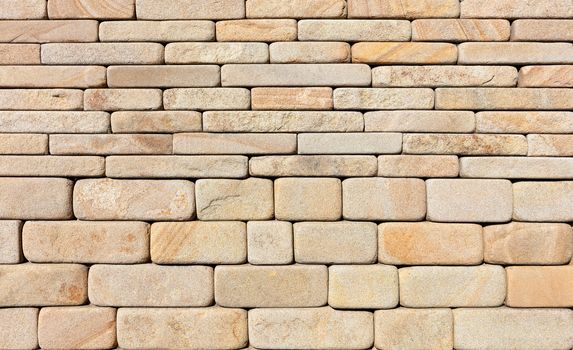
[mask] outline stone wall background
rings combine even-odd
[[[459,349],[573,349],[573,2],[569,0],[105,0],[0,0],[0,349]]]

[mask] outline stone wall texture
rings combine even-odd
[[[573,338],[573,0],[0,0],[0,350],[191,349],[352,350],[572,350]]]

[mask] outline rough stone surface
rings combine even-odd
[[[515,0],[501,0],[485,4],[479,0],[464,0],[461,4],[461,17],[474,18],[523,18],[552,18],[573,17],[573,11],[568,0],[557,0],[552,2],[550,6],[540,6],[540,3]]]
[[[573,156],[573,135],[557,135],[535,134],[531,134],[527,136],[528,142],[528,156],[552,156],[569,157]],[[570,160],[570,158],[566,158],[565,161]]]
[[[442,41],[453,42],[476,41],[485,41],[489,42],[496,41],[505,41],[509,40],[510,34],[510,22],[502,19],[494,20],[487,19],[483,20],[475,19],[417,19],[412,22],[412,41]]]
[[[538,221],[561,222],[568,222],[573,220],[573,206],[571,206],[573,199],[573,181],[563,181],[559,182],[518,182],[513,185],[513,199],[514,205],[513,214],[513,218],[518,221]]]
[[[3,110],[32,110],[36,111],[45,110],[79,110],[83,109],[83,91],[70,89],[2,89],[0,92],[0,102]]]
[[[458,157],[451,155],[387,155],[378,157],[378,176],[391,177],[458,177],[459,169]]]
[[[276,42],[269,45],[271,63],[344,63],[350,61],[350,46],[348,43],[336,42]]]
[[[511,266],[506,269],[508,286],[507,293],[506,305],[512,307],[573,307],[573,266]]]
[[[40,45],[32,44],[0,44],[0,64],[5,65],[29,65],[40,64]]]
[[[0,154],[23,154],[27,155],[40,154],[45,154],[48,150],[48,139],[47,135],[37,134],[0,134],[1,137],[0,142]]]
[[[400,153],[402,145],[402,135],[398,133],[316,133],[306,133],[298,136],[298,154],[373,154]]]
[[[259,265],[276,265],[289,264],[293,262],[293,227],[292,223],[285,221],[251,221],[247,223],[247,242],[248,260],[250,264]]]
[[[551,19],[519,19],[512,22],[511,40],[516,41],[572,41],[573,35],[573,22],[569,20]]]
[[[250,105],[250,94],[249,90],[241,88],[189,88],[187,89],[171,89],[164,91],[164,108],[168,110],[232,110],[248,109]],[[218,83],[218,70],[217,72],[217,85]],[[202,79],[199,79],[200,85]]]
[[[108,87],[115,87],[185,87],[218,86],[220,83],[220,71],[219,67],[211,65],[176,65],[178,66],[171,65],[167,66],[110,66],[107,71]],[[172,101],[165,99],[165,109],[183,109],[181,108],[173,108],[170,104]],[[168,92],[173,90],[165,90]]]
[[[121,19],[134,17],[135,9],[135,0],[48,0],[47,8],[49,18],[62,19],[92,18],[97,19]]]
[[[367,156],[351,155],[347,156],[341,155],[332,156],[326,155],[294,155],[292,156],[264,156],[251,158],[249,162],[249,171],[251,175],[258,176],[305,176],[309,177],[320,176],[341,176],[345,177],[360,176],[373,176],[376,172],[376,158],[372,156]]]
[[[137,0],[136,10],[138,19],[149,19],[153,20],[174,19],[222,19],[243,18],[245,15],[245,5],[243,0],[218,0],[217,5],[213,6],[212,0],[173,0],[166,3],[162,0]]]
[[[573,159],[562,158],[530,157],[465,157],[460,159],[460,176],[465,177],[488,178],[511,178],[568,179],[573,177]]]
[[[423,43],[413,42],[407,43],[379,42],[373,43],[363,42],[352,45],[352,62],[374,64],[451,64],[456,63],[458,55],[456,45],[445,43]]]
[[[285,41],[292,41],[297,39],[297,24],[295,20],[291,19],[246,19],[240,20],[220,21],[216,23],[216,35],[218,41],[260,41],[264,42]]]
[[[84,67],[74,66],[6,66],[4,67],[0,66],[0,87],[7,88],[85,88],[106,86],[106,71],[105,67],[97,66],[88,66]]]
[[[380,109],[431,109],[434,105],[434,94],[433,90],[424,88],[396,88],[392,89],[386,88],[339,88],[334,91],[334,109],[365,109],[369,110]]]
[[[159,42],[200,41],[209,41],[215,39],[215,24],[211,21],[111,21],[107,22],[102,22],[99,26],[99,37],[100,41],[115,41],[140,42],[144,41]]]
[[[298,22],[298,40],[303,41],[345,41],[350,42],[361,41],[408,41],[411,36],[410,22],[403,20],[348,20],[302,20]]]
[[[113,134],[95,135],[60,135],[50,135],[50,154],[67,155],[89,154],[96,155],[123,154],[172,154],[172,139],[171,135],[130,135],[126,134],[122,135]]]
[[[90,89],[85,91],[84,102],[84,106],[85,110],[104,110],[108,111],[127,110],[146,110],[159,109],[162,105],[162,91],[158,89]]]
[[[122,64],[161,64],[163,60],[164,49],[162,45],[157,43],[51,43],[42,45],[41,55],[43,64],[54,64],[58,65],[67,64],[99,64],[103,65]]]
[[[308,88],[255,88],[251,89],[251,106],[253,110],[328,110],[333,108],[332,88],[324,87]]]
[[[569,65],[556,65],[554,66],[525,66],[520,69],[519,76],[518,87],[573,87],[573,67]]]
[[[463,43],[458,46],[459,53],[458,64],[508,64],[521,65],[541,63],[548,64],[565,64],[573,62],[573,45],[566,43],[520,43],[513,42],[509,43]]]
[[[268,154],[295,153],[297,146],[297,137],[293,134],[247,134],[231,133],[227,134],[207,133],[183,133],[174,135],[173,144],[175,154]]]
[[[114,133],[170,133],[199,131],[202,129],[201,120],[201,113],[193,111],[118,111],[111,114],[111,128]]]
[[[562,88],[551,89],[533,88],[437,88],[435,94],[435,105],[436,109],[442,109],[501,110],[565,110],[573,108],[573,90]]]
[[[476,115],[476,131],[486,133],[521,133],[525,134],[542,132],[551,133],[562,133],[573,132],[573,112],[539,112],[535,111],[521,112],[508,111],[506,112],[478,112]]]
[[[279,220],[306,221],[320,220],[321,221],[332,221],[340,219],[342,212],[341,180],[334,178],[281,178],[274,181],[275,207],[275,217]]]
[[[0,221],[0,264],[16,264],[22,261],[21,233],[22,222],[17,220],[7,220],[3,221]]]
[[[22,0],[15,2],[11,0],[0,0],[0,19],[33,19],[44,18],[46,15],[46,0]]]
[[[104,133],[108,132],[110,123],[110,117],[108,113],[102,112],[56,111],[0,111],[0,131],[10,133],[90,133]]]
[[[268,44],[264,43],[256,43],[222,42],[212,43],[208,42],[194,43],[172,43],[167,45],[165,49],[165,61],[169,64],[220,64],[243,63],[265,63],[269,60]]]
[[[0,175],[7,176],[59,176],[78,177],[99,176],[103,175],[105,171],[104,164],[104,158],[99,157],[63,156],[0,156]]]
[[[0,310],[0,347],[4,349],[24,349],[29,350],[38,348],[37,331],[38,309],[32,308],[5,308]]]
[[[469,111],[427,111],[406,110],[402,111],[382,111],[368,112],[364,114],[365,131],[369,132],[374,131],[413,132],[458,132],[460,133],[473,132],[475,128],[475,122],[474,113]]]
[[[70,42],[95,42],[98,38],[98,21],[92,20],[17,20],[5,21],[0,22],[0,42],[27,43]],[[17,3],[11,2],[13,6]]]
[[[346,17],[346,2],[343,0],[316,0],[311,3],[304,0],[293,0],[286,2],[279,0],[250,0],[246,2],[246,16],[249,18],[283,18],[287,17],[292,18],[335,18]]]
[[[458,0],[408,0],[348,0],[348,18],[355,18],[423,18],[458,17],[460,13]]]
[[[404,153],[415,154],[446,154],[469,155],[527,155],[527,139],[521,135],[499,135],[477,134],[406,134],[403,141]]]

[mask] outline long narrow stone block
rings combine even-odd
[[[246,2],[246,14],[247,18],[335,18],[346,17],[346,2],[343,0],[316,0],[310,3],[304,0],[292,0],[287,2],[280,0],[250,0]]]
[[[510,25],[509,21],[502,19],[493,20],[489,19],[417,19],[412,22],[412,41],[440,41],[453,42],[476,41],[484,41],[488,42],[509,40],[510,34]]]
[[[11,21],[4,21],[0,22],[0,42],[27,43],[69,42],[95,42],[98,38],[98,22],[94,20],[15,20]],[[20,4],[26,1],[21,1]],[[16,3],[10,2],[14,5]],[[44,2],[44,0],[39,1]]]
[[[254,63],[266,63],[269,59],[268,44],[257,42],[208,42],[192,43],[186,42],[184,43],[169,43],[165,48],[165,61],[169,64],[221,64]]]
[[[447,43],[431,43],[409,42],[404,43],[388,42],[363,42],[352,45],[352,63],[383,64],[456,64],[458,57],[458,51],[455,45]]]
[[[363,110],[388,109],[432,109],[434,106],[434,90],[427,88],[339,88],[334,90],[334,109],[359,109]]]
[[[294,155],[290,156],[270,156],[252,157],[249,162],[249,174],[255,176],[306,176],[310,177],[321,176],[338,176],[342,177],[371,176],[376,174],[376,158],[372,156],[348,155]]]
[[[210,20],[222,19],[243,18],[245,15],[245,4],[244,0],[219,0],[215,3],[211,0],[172,0],[168,2],[161,0],[137,0],[136,13],[138,19],[162,20],[167,19],[212,19]]]
[[[0,156],[0,176],[46,176],[79,177],[102,176],[105,172],[105,161],[103,157],[85,156],[49,156],[45,155],[41,156]]]
[[[82,18],[99,19],[122,19],[134,17],[135,11],[135,0],[48,0],[47,5],[48,15],[50,19],[78,19]]]
[[[164,50],[163,45],[156,43],[50,43],[42,45],[41,51],[42,63],[59,65],[66,64],[75,65],[98,64],[104,65],[123,64],[159,64],[163,63]]]
[[[175,154],[267,154],[296,153],[297,145],[297,136],[294,134],[281,134],[233,133],[221,134],[219,133],[183,133],[174,135],[173,144]]]
[[[220,70],[218,66],[210,65],[169,65],[165,66],[112,66],[107,69],[108,87],[157,87],[161,88],[174,87],[191,87],[218,86],[220,83]],[[166,109],[173,109],[168,107],[166,102]]]
[[[105,134],[97,135],[93,134],[87,135],[60,134],[50,135],[50,153],[57,155],[83,155],[87,154],[92,155],[127,154],[172,154],[172,135],[151,134]]]
[[[99,40],[103,42],[110,41],[143,42],[147,41],[156,42],[200,41],[212,41],[215,37],[215,24],[211,21],[152,21],[139,20],[135,21],[111,21],[101,22],[99,26]]]
[[[438,18],[459,17],[460,7],[458,0],[348,0],[348,18],[404,18],[408,19],[417,18]]]
[[[565,158],[533,157],[464,157],[460,159],[460,177],[490,178],[553,179],[568,179],[573,178],[573,159]]]
[[[8,133],[81,133],[87,134],[92,133],[108,133],[110,126],[110,117],[108,113],[104,112],[47,111],[0,111],[0,131]]]
[[[101,87],[106,85],[106,68],[99,66],[85,66],[87,67],[76,66],[0,66],[0,87],[5,88],[80,88]],[[0,25],[0,31],[2,30]]]
[[[355,20],[346,19],[342,20],[302,20],[298,22],[298,41],[344,41],[348,42],[379,41],[406,41],[410,40],[411,32],[409,21],[401,20]]]

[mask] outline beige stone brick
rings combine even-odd
[[[49,19],[77,19],[82,18],[105,19],[121,19],[134,17],[135,11],[135,0],[49,0],[47,8]]]
[[[6,308],[4,309],[0,309],[0,348],[5,349],[23,349],[30,350],[38,348],[37,331],[38,309],[32,308]]]
[[[313,265],[263,266],[249,265],[231,266],[220,265],[215,268],[215,300],[218,305],[226,307],[312,307],[325,305],[327,301],[328,277],[327,266]]]
[[[249,339],[252,346],[259,348],[265,348],[278,347],[286,349],[365,349],[371,347],[374,339],[373,328],[373,313],[362,311],[343,311],[335,310],[329,307],[316,308],[292,309],[281,308],[277,309],[255,309],[249,310]]]
[[[239,20],[220,21],[216,23],[216,33],[217,41],[260,41],[264,42],[283,41],[292,41],[297,39],[297,22],[293,19],[243,19]]]
[[[55,135],[50,135],[50,141],[49,145],[51,154],[71,155],[82,154],[95,154],[99,155],[116,154],[172,154],[172,135],[122,134],[86,134],[82,135],[62,134]]]
[[[5,88],[78,88],[101,87],[106,85],[106,68],[99,66],[88,66],[84,67],[66,66],[0,66],[0,87]]]
[[[27,65],[40,64],[40,45],[32,44],[0,44],[0,64],[5,65]]]
[[[555,18],[569,17],[573,16],[573,8],[568,0],[556,0],[549,4],[542,2],[533,2],[514,0],[498,0],[485,4],[479,0],[473,0],[465,1],[461,2],[461,17],[474,18]]]
[[[573,158],[569,159],[565,158],[529,157],[464,157],[460,159],[460,177],[493,178],[511,178],[556,179],[568,179],[573,177]]]
[[[573,112],[539,112],[535,111],[521,112],[506,111],[502,112],[495,112],[478,112],[476,115],[476,131],[487,133],[521,133],[525,134],[532,133],[564,133],[573,132]]]
[[[511,307],[573,307],[573,266],[511,266],[506,268],[508,286],[506,304]]]
[[[275,203],[275,216],[278,220],[301,221],[310,221],[314,220],[327,221],[332,221],[340,219],[342,211],[341,180],[334,178],[281,178],[274,181]]]
[[[102,306],[114,306],[135,307],[140,306],[155,307],[176,306],[197,307],[211,305],[213,298],[213,268],[208,266],[164,266],[152,264],[140,264],[136,265],[94,265],[90,267],[88,286],[91,304]]]
[[[105,161],[103,157],[55,156],[0,156],[0,176],[48,176],[77,177],[102,176],[105,172]]]
[[[573,45],[569,43],[546,43],[507,42],[503,43],[463,43],[459,45],[459,53],[458,64],[510,64],[514,65],[537,64],[560,64],[573,63]]]
[[[194,185],[190,181],[182,180],[124,180],[102,179],[86,179],[77,181],[74,190],[74,213],[77,218],[83,220],[147,220],[151,221],[164,220],[189,220],[195,212]]]
[[[83,91],[70,89],[2,89],[0,92],[0,104],[3,110],[81,110],[83,107]]]
[[[116,346],[116,309],[104,307],[82,306],[77,307],[53,307],[43,308],[40,310],[38,322],[38,336],[39,344],[42,349],[93,349],[97,348],[106,349],[110,349]]]
[[[48,150],[48,135],[42,134],[0,134],[0,154],[45,154]]]
[[[408,307],[489,307],[502,305],[506,295],[506,274],[503,266],[493,265],[481,265],[479,266],[422,266],[408,267],[399,269],[400,297],[400,305]]]
[[[545,221],[556,222],[554,221],[567,222],[573,220],[573,206],[571,206],[573,199],[573,181],[563,181],[559,182],[518,182],[513,185],[513,197],[514,205],[513,218],[518,221]]]
[[[40,19],[46,17],[46,0],[21,0],[17,1],[9,0],[0,0],[0,19]]]
[[[573,135],[557,135],[535,134],[527,134],[528,146],[528,156],[573,156]],[[562,161],[570,164],[570,159],[563,159]],[[558,160],[554,160],[555,163]]]
[[[508,265],[524,264],[539,265],[565,264],[571,259],[573,252],[573,231],[570,225],[564,224],[530,223],[513,222],[505,225],[492,225],[484,227],[484,260],[488,263]]]
[[[253,178],[249,178],[245,180],[209,179],[197,179],[196,186],[197,216],[199,220],[267,220],[272,218],[274,210],[273,207],[273,182],[267,179]]]
[[[262,64],[242,65],[230,64],[222,67],[221,72],[222,86],[243,86],[247,87],[270,86],[369,86],[371,82],[371,73],[369,65],[359,64]]]
[[[27,219],[31,220],[48,219],[69,219],[72,215],[72,194],[73,182],[69,180],[60,178],[31,178],[5,177],[0,179],[0,219]]]
[[[266,63],[269,59],[268,44],[257,42],[249,42],[245,43],[237,42],[210,42],[192,43],[186,42],[184,43],[171,43],[166,45],[165,52],[165,61],[169,64],[220,64],[243,63]]]
[[[22,241],[25,258],[29,261],[39,263],[100,263],[120,264],[127,263],[141,263],[149,260],[149,224],[142,222],[98,222],[76,221],[27,221],[24,226],[22,233]]]
[[[518,87],[573,87],[573,65],[553,65],[551,66],[526,66],[521,68],[519,72],[519,76]]]
[[[341,42],[276,42],[269,45],[271,63],[343,63],[350,62],[350,44]]]
[[[406,19],[422,18],[458,17],[460,12],[459,7],[459,2],[456,0],[395,0],[348,0],[348,18],[408,18]]]
[[[467,309],[453,309],[454,319],[454,346],[458,349],[464,349],[517,348],[525,350],[531,350],[568,349],[573,343],[573,334],[570,330],[573,326],[573,311],[565,309],[522,309],[501,307],[490,309],[485,308]]]
[[[364,114],[365,126],[365,131],[384,131],[407,132],[473,132],[475,127],[475,122],[474,113],[470,111],[427,111],[406,110],[402,111],[382,111],[368,112]]]
[[[339,309],[383,309],[396,307],[399,298],[398,283],[398,270],[393,266],[377,265],[334,265],[329,267],[329,291],[328,302],[329,306]]]
[[[94,20],[31,20],[21,21],[16,20],[12,21],[4,21],[0,22],[0,42],[27,43],[69,42],[94,42],[98,40],[98,22]]]
[[[110,118],[108,113],[102,112],[37,111],[0,111],[0,132],[11,133],[107,133],[109,130]]]
[[[377,252],[377,237],[376,226],[374,223],[342,221],[340,222],[302,222],[294,224],[294,254],[296,263],[312,264],[316,263],[327,264],[371,264],[376,262]]]
[[[292,0],[287,2],[280,0],[248,0],[246,3],[246,14],[247,18],[341,18],[346,17],[346,2],[343,0],[317,0],[310,2],[303,0]]]
[[[242,222],[209,222],[193,221],[191,222],[164,222],[154,223],[151,227],[151,260],[157,264],[239,264],[246,262],[247,248],[246,224]]]
[[[362,41],[409,41],[411,36],[410,21],[400,20],[351,20],[345,19],[343,20],[302,20],[298,22],[298,40],[303,41],[345,41],[349,42]]]
[[[200,131],[202,128],[201,113],[192,111],[118,111],[111,114],[111,128],[114,133],[170,133]]]
[[[85,91],[84,100],[84,106],[85,110],[105,110],[109,111],[126,110],[144,110],[159,109],[162,105],[162,91],[159,89],[89,89]]]
[[[173,19],[224,19],[243,18],[245,15],[245,9],[244,0],[172,0],[168,2],[161,0],[137,0],[136,10],[138,19],[150,19],[154,20]]]
[[[239,156],[109,156],[106,160],[106,173],[107,177],[124,178],[198,178],[204,177],[223,178],[242,178],[246,176],[248,172],[248,162],[247,157]]]
[[[1,307],[30,306],[82,305],[87,301],[87,267],[75,264],[38,264],[27,263],[14,265],[0,265],[0,303]]]
[[[318,112],[308,111],[252,111],[218,112],[215,111],[203,113],[203,130],[211,132],[339,132],[362,131],[364,123],[362,113],[358,112],[344,112],[322,111]]]
[[[521,135],[500,135],[478,134],[405,134],[403,142],[403,152],[410,154],[447,154],[470,155],[527,155],[527,141],[525,137]]]
[[[310,177],[319,176],[338,176],[342,177],[365,176],[372,176],[376,174],[376,158],[373,156],[343,155],[294,155],[290,156],[264,156],[251,158],[249,162],[249,171],[250,175],[259,176],[306,176]]]
[[[426,213],[426,197],[424,181],[417,179],[360,178],[354,179],[347,179],[343,181],[343,218],[350,220],[404,220],[415,221],[423,219]]]
[[[220,82],[220,70],[218,66],[210,65],[182,66],[183,65],[159,66],[112,66],[107,69],[108,86],[113,88],[122,87],[160,87],[162,88],[173,87],[219,86]]]
[[[15,264],[20,263],[22,259],[21,236],[21,232],[22,222],[15,220],[0,221],[0,264]]]
[[[293,262],[293,227],[292,223],[285,221],[249,221],[247,224],[247,232],[248,260],[250,264],[261,265],[276,265],[289,264]]]
[[[477,110],[488,109],[492,110],[496,109],[507,110],[565,110],[573,108],[573,90],[564,88],[547,89],[539,88],[438,88],[436,91],[436,101],[435,105],[436,109],[470,109]]]
[[[294,134],[281,134],[231,133],[225,134],[215,133],[183,133],[174,135],[173,144],[175,154],[283,154],[296,153],[297,145],[297,136]]]
[[[473,19],[417,19],[412,22],[412,41],[444,41],[453,42],[476,41],[484,41],[488,42],[497,41],[508,41],[510,36],[510,25],[509,21],[501,19],[497,20],[483,19],[485,20]]]
[[[187,88],[185,89],[169,89],[164,91],[164,108],[168,110],[185,110],[189,109],[196,110],[234,110],[249,109],[250,105],[250,90],[242,88]]]
[[[378,157],[378,176],[391,177],[457,177],[459,172],[458,157],[450,155],[386,155]]]
[[[99,26],[99,37],[100,41],[143,42],[147,41],[156,42],[198,41],[210,41],[215,39],[215,24],[211,21],[139,21],[116,21],[102,22]]]
[[[453,317],[451,309],[417,309],[400,308],[391,310],[377,310],[374,314],[375,340],[375,346],[380,349],[419,349],[430,348],[438,350],[450,350],[453,346]]]
[[[334,109],[365,109],[369,110],[380,109],[432,109],[434,105],[434,90],[427,88],[339,88],[334,90]]]
[[[298,135],[298,154],[371,154],[400,153],[402,146],[402,135],[398,133],[307,133]]]
[[[387,42],[363,42],[352,45],[352,62],[357,63],[382,64],[455,64],[457,61],[457,49],[455,45],[447,43],[431,43],[409,42],[405,43]]]
[[[422,222],[418,223],[383,223],[378,228],[378,260],[382,263],[394,265],[472,265],[481,263],[483,259],[482,229],[479,225],[471,224],[446,224],[430,222]]]
[[[460,86],[495,86],[510,87],[516,85],[518,73],[516,67],[502,66],[497,66],[493,67],[487,66],[383,66],[372,69],[372,85],[376,87],[427,87]]]
[[[511,41],[573,41],[573,21],[565,19],[566,20],[536,19],[519,19],[512,22],[511,33]]]
[[[509,180],[489,179],[430,179],[426,181],[428,208],[427,218],[431,221],[462,222],[504,222],[511,220],[512,208],[512,185]]]
[[[162,45],[157,43],[49,43],[42,45],[41,54],[43,64],[54,64],[58,65],[67,64],[73,65],[78,64],[98,64],[102,65],[125,64],[163,64],[164,49]]]
[[[268,88],[262,87],[251,89],[251,106],[253,110],[328,110],[333,108],[332,88],[326,87],[292,88]]]

